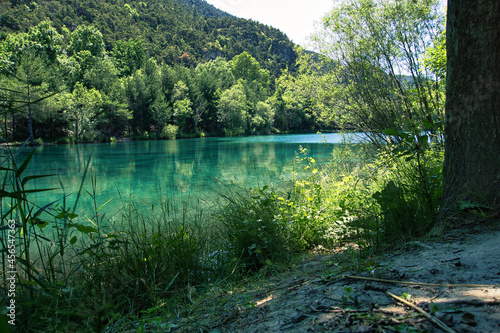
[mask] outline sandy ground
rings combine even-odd
[[[291,269],[276,275],[253,287],[249,285],[245,290],[232,296],[225,306],[197,319],[185,321],[171,328],[173,332],[192,331],[195,326],[197,332],[402,332],[500,332],[500,230],[493,228],[486,230],[480,232],[456,230],[430,240],[410,243],[404,248],[391,253],[363,260],[350,252],[322,253],[308,257]],[[444,329],[427,319],[415,309],[393,298],[389,293],[403,298],[420,309],[430,314],[434,321],[444,324]],[[407,285],[403,282],[416,282]],[[383,279],[391,281],[377,281]]]

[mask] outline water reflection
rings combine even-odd
[[[107,209],[116,210],[131,198],[137,203],[148,205],[157,204],[160,195],[174,196],[178,202],[200,198],[212,199],[215,191],[222,184],[237,184],[244,187],[261,186],[270,182],[280,182],[284,177],[289,177],[295,166],[293,162],[295,154],[301,145],[320,163],[329,161],[334,144],[341,142],[342,138],[337,135],[314,135],[290,135],[236,138],[215,138],[163,141],[148,141],[85,145],[47,146],[38,148],[25,175],[55,174],[57,176],[34,180],[29,188],[56,188],[57,190],[32,195],[31,199],[41,205],[51,202],[62,197],[63,193],[69,194],[77,192],[82,180],[87,163],[89,163],[87,176],[84,182],[84,189],[92,193],[91,179],[95,179],[98,204],[102,204],[111,199]],[[80,207],[87,210],[93,203],[89,195],[83,195]],[[69,204],[74,201],[75,194],[68,199]],[[21,155],[26,156],[29,150]]]

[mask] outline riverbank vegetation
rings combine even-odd
[[[189,316],[196,299],[209,295],[214,288],[230,291],[233,286],[252,273],[264,274],[284,268],[297,255],[319,247],[331,248],[347,242],[366,255],[427,234],[434,226],[442,195],[443,121],[444,98],[443,21],[436,11],[436,1],[381,1],[358,0],[340,4],[325,18],[316,42],[323,56],[299,53],[295,70],[285,70],[276,78],[248,52],[188,66],[162,63],[144,53],[145,40],[138,38],[116,42],[110,51],[97,27],[86,25],[62,33],[45,21],[20,34],[9,34],[2,43],[4,92],[4,127],[5,138],[39,138],[65,142],[98,141],[120,136],[151,139],[206,134],[232,136],[328,126],[357,129],[368,134],[368,143],[337,146],[328,165],[319,166],[303,147],[298,149],[294,162],[304,172],[294,175],[286,188],[276,188],[270,185],[252,189],[226,188],[207,210],[191,206],[173,207],[167,198],[149,211],[137,209],[132,202],[112,217],[99,212],[106,199],[95,194],[99,184],[86,174],[78,195],[90,195],[95,201],[95,210],[79,217],[75,207],[54,203],[41,208],[29,198],[30,193],[49,189],[31,189],[30,184],[37,176],[24,174],[31,157],[19,162],[12,151],[2,166],[2,220],[15,220],[17,276],[16,316],[19,329],[46,331],[120,331],[151,328],[168,330],[177,319]],[[9,252],[1,252],[4,268],[9,267]],[[10,228],[2,225],[3,240],[8,238]],[[2,287],[5,300],[8,292],[7,282]]]

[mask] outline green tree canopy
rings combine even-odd
[[[248,120],[247,103],[244,88],[241,82],[240,82],[229,89],[222,92],[218,105],[218,119],[223,125],[225,136],[238,136],[246,133]]]
[[[76,30],[71,33],[71,40],[70,44],[68,48],[68,52],[72,55],[76,55],[84,51],[88,51],[92,57],[97,57],[99,58],[105,56],[105,46],[102,33],[95,27],[86,25],[80,25]]]
[[[147,54],[145,48],[145,43],[143,39],[139,37],[135,39],[131,39],[127,41],[118,40],[114,45],[112,54],[115,61],[116,66],[122,76],[127,76],[131,75],[134,71],[142,67],[146,59]]]

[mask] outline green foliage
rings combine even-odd
[[[269,134],[272,130],[274,122],[274,111],[270,105],[265,102],[259,101],[255,107],[255,115],[252,117],[250,126],[251,126],[252,133]]]
[[[265,86],[268,84],[269,76],[269,71],[261,70],[259,62],[248,53],[244,52],[233,58],[231,62],[232,66],[232,71],[235,78],[237,80],[241,79],[249,81],[256,81],[260,83]]]
[[[239,136],[245,134],[247,130],[248,122],[247,101],[246,96],[242,82],[240,82],[231,88],[224,91],[221,95],[218,104],[218,116],[219,120],[223,125],[226,136]]]
[[[97,28],[93,26],[81,25],[76,30],[72,32],[71,36],[71,40],[68,48],[68,52],[72,55],[76,56],[84,51],[88,51],[92,57],[100,58],[104,56],[105,52],[105,46],[102,34]]]
[[[73,134],[77,143],[83,134],[87,141],[107,141],[111,137],[135,137],[145,132],[156,133],[150,137],[159,138],[167,124],[177,125],[181,136],[188,137],[202,132],[211,135],[237,135],[272,132],[274,128],[273,110],[263,105],[269,96],[269,89],[284,67],[294,68],[295,52],[290,41],[278,30],[249,21],[238,19],[217,10],[204,2],[197,1],[193,4],[209,16],[205,17],[193,12],[192,3],[188,5],[182,1],[167,0],[123,5],[115,2],[81,2],[76,10],[69,2],[51,2],[44,6],[37,6],[25,13],[25,5],[2,6],[2,20],[6,22],[12,17],[27,16],[25,21],[4,28],[0,44],[1,56],[0,72],[5,76],[16,75],[22,57],[31,54],[34,62],[43,64],[45,71],[32,86],[45,85],[46,97],[57,90],[64,90],[71,95],[80,84],[89,91],[98,91],[102,99],[92,115],[92,125],[81,134],[82,125],[75,121],[77,113],[87,114],[89,110],[77,110],[67,103],[68,98],[50,99],[25,113],[20,113],[4,119],[3,127],[11,132],[9,139],[22,139],[29,133],[33,141],[38,136],[49,142]],[[239,118],[221,124],[218,108],[222,94],[237,84],[237,78],[243,78],[239,86],[245,94],[245,105]],[[180,81],[184,84],[179,95]],[[51,19],[42,21],[40,17]]]
[[[279,209],[279,203],[274,192],[265,187],[246,192],[223,195],[225,202],[217,218],[221,226],[221,234],[231,254],[229,258],[237,259],[236,265],[241,265],[244,270],[257,271],[270,262],[276,263],[288,261],[291,255],[290,240],[286,226],[277,216]]]
[[[294,243],[294,247],[298,250],[307,250],[319,245],[324,245],[331,246],[332,244],[328,234],[332,232],[336,225],[336,217],[338,210],[330,206],[324,191],[324,187],[319,176],[319,170],[315,160],[311,157],[307,155],[307,149],[300,147],[299,153],[297,153],[295,162],[299,169],[300,173],[295,173],[292,179],[292,187],[289,193],[284,197],[279,197],[280,207],[279,219],[287,223],[287,228]]]
[[[410,240],[414,238],[423,237],[434,225],[442,193],[442,151],[434,149],[424,149],[417,151],[410,151],[394,144],[391,150],[381,152],[375,156],[371,153],[371,160],[360,161],[355,165],[348,166],[344,171],[334,169],[333,173],[342,176],[333,178],[331,195],[343,211],[349,214],[346,221],[350,228],[350,234],[366,245],[384,246]]]
[[[391,155],[382,156],[381,160],[391,166],[391,176],[383,189],[376,192],[372,195],[381,208],[380,233],[381,239],[385,242],[408,240],[424,236],[434,225],[442,194],[442,152],[427,151],[423,153],[415,154],[412,159]]]
[[[161,137],[163,138],[172,139],[170,140],[176,139],[179,130],[178,126],[170,124],[168,124],[168,125],[164,127],[162,132]]]
[[[146,52],[146,58],[153,57],[163,63],[171,65],[182,63],[195,66],[201,62],[216,58],[220,56],[230,59],[244,51],[248,51],[254,57],[275,77],[279,76],[281,70],[293,66],[295,59],[292,42],[279,30],[250,20],[240,19],[219,10],[203,1],[180,0],[151,0],[147,2],[136,2],[126,3],[115,1],[80,1],[76,8],[70,0],[48,2],[42,6],[36,6],[28,12],[24,3],[20,2],[13,4],[6,2],[0,3],[2,26],[0,39],[4,39],[7,34],[24,31],[46,19],[52,21],[54,27],[60,31],[64,29],[75,32],[75,27],[92,25],[102,33],[102,38],[108,50],[114,49],[114,44],[119,41],[121,45],[115,50],[120,62],[117,66],[125,75],[130,75],[139,65],[129,63],[142,60],[141,49]],[[86,43],[86,36],[78,39],[79,49]],[[101,42],[93,45],[98,50]],[[193,14],[194,5],[198,14]],[[188,57],[181,57],[184,53]]]
[[[423,123],[442,120],[444,113],[443,82],[433,80],[428,70],[422,64],[421,59],[443,29],[443,21],[437,11],[437,0],[428,0],[416,2],[411,0],[395,1],[355,0],[341,3],[323,19],[323,30],[316,36],[316,45],[320,48],[322,53],[335,61],[334,66],[323,76],[312,68],[313,77],[320,77],[312,83],[321,103],[331,107],[320,115],[326,121],[330,120],[344,126],[353,125],[360,131],[367,132],[373,142],[380,143],[385,137],[380,131],[387,128],[405,130],[405,120],[412,119],[424,130]],[[304,80],[304,85],[311,83]]]
[[[42,21],[37,26],[29,27],[28,33],[10,34],[2,42],[0,48],[2,56],[2,61],[0,64],[0,73],[5,74],[16,74],[16,68],[22,57],[28,54],[41,58],[44,63],[51,65],[57,62],[57,58],[61,55],[63,43],[63,36],[56,31],[52,26],[51,22],[47,21]]]
[[[446,31],[444,28],[441,33],[434,38],[433,45],[427,49],[424,55],[423,62],[425,66],[441,80],[446,78],[447,59],[446,46]]]
[[[116,63],[116,67],[120,72],[121,76],[128,76],[134,73],[136,70],[141,68],[146,60],[145,43],[143,39],[140,37],[134,40],[125,41],[119,40],[114,44],[112,56]]]
[[[187,132],[189,131],[188,126],[188,122],[190,118],[192,118],[193,111],[192,108],[192,103],[188,95],[188,91],[189,89],[186,84],[182,81],[178,81],[174,86],[172,93],[174,102],[173,107],[173,111],[172,115],[175,123],[182,131]]]
[[[82,139],[92,141],[94,140],[94,133],[96,117],[103,102],[100,92],[95,89],[88,90],[79,81],[75,86],[73,93],[66,98],[64,108],[66,109],[71,120],[73,120],[75,125],[74,128],[75,142],[78,142]]]

